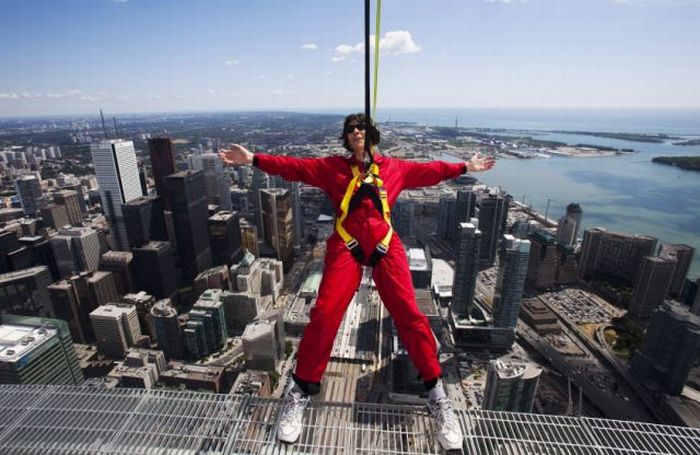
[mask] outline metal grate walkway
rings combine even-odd
[[[299,442],[289,446],[276,443],[275,436],[280,400],[236,397],[203,393],[132,389],[102,389],[85,387],[0,385],[0,454],[194,454],[408,454],[441,453],[434,439],[434,431],[425,410],[419,407],[367,404],[314,403],[305,413],[305,427]],[[458,415],[465,435],[464,453],[472,455],[547,455],[551,454],[640,455],[664,454],[685,455],[700,455],[700,429],[598,419],[480,411],[459,411]]]

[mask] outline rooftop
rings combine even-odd
[[[0,325],[0,362],[15,362],[20,360],[47,340],[56,335],[57,330],[47,327],[6,324]]]
[[[312,403],[304,415],[305,429],[295,445],[280,445],[275,438],[281,406],[280,400],[170,390],[106,389],[92,387],[0,385],[0,412],[5,418],[0,421],[0,449],[5,453],[124,454],[173,453],[232,454],[322,453],[329,454],[406,454],[439,453],[430,419],[423,407],[351,403]],[[700,429],[609,420],[487,411],[456,411],[465,436],[463,453],[474,455],[579,454],[604,455],[636,454],[653,455],[659,454],[686,455],[698,452],[700,445]]]

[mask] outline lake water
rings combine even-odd
[[[653,144],[542,131],[531,131],[538,138],[575,144],[582,143],[636,149],[638,153],[610,157],[590,158],[505,159],[499,161],[494,169],[476,176],[488,186],[499,186],[518,200],[522,200],[543,214],[550,199],[549,218],[557,219],[563,214],[568,203],[577,201],[583,208],[582,228],[603,227],[616,231],[654,236],[664,243],[684,243],[694,247],[696,252],[690,276],[697,277],[700,273],[700,172],[686,171],[670,166],[652,163],[651,158],[658,155],[687,155],[700,156],[700,146],[675,146],[670,143]],[[649,113],[634,111],[515,111],[480,110],[386,110],[377,112],[378,121],[411,121],[425,125],[454,126],[456,116],[460,125],[466,127],[503,128],[534,130],[563,130],[678,134],[700,136],[700,111],[656,111]]]

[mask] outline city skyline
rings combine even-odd
[[[116,113],[282,109],[312,110],[358,106],[362,103],[362,8],[317,1],[296,5],[271,0],[245,5],[214,1],[203,5],[186,2],[104,0],[3,5],[0,26],[0,58],[6,70],[0,82],[0,117],[11,116],[95,113],[101,107]],[[586,2],[544,0],[510,1],[441,2],[438,7],[422,1],[383,1],[379,82],[379,106],[386,108],[471,108],[680,109],[700,108],[700,93],[695,86],[700,67],[693,46],[699,35],[693,28],[700,16],[700,2],[693,0],[590,0]]]

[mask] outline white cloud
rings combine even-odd
[[[289,74],[285,77],[288,79],[293,79],[295,78],[294,74]]]
[[[47,96],[45,97],[50,98],[62,98],[66,95],[65,94],[59,93],[49,93],[45,95]]]
[[[211,88],[209,88],[205,90],[208,92],[206,93],[213,94],[215,93],[215,90]]]
[[[502,3],[506,4],[513,3],[523,3],[527,1],[525,0],[483,0],[487,3]]]
[[[318,48],[318,46],[314,43],[308,43],[301,45],[301,49],[310,50],[317,50]]]
[[[241,62],[237,59],[230,59],[225,61],[225,65],[228,66],[238,65]]]
[[[700,5],[700,0],[611,0],[616,4],[632,6],[639,7],[662,6],[672,6],[695,5]]]
[[[20,96],[15,93],[0,93],[0,99],[15,99],[20,98],[18,97]]]
[[[276,87],[272,92],[273,95],[282,95],[293,94],[296,92],[280,87]]]
[[[89,95],[83,95],[85,96],[81,96],[80,99],[82,101],[88,101],[92,102],[100,100],[98,99],[100,98],[95,96]]]
[[[82,92],[82,91],[78,89],[71,89],[69,90],[68,90],[64,93],[68,96],[77,96],[83,93]]]
[[[420,51],[421,47],[416,44],[409,31],[396,30],[398,31],[390,31],[385,33],[384,37],[380,38],[379,44],[380,50],[383,56],[395,56],[405,54],[412,54]],[[336,62],[342,61],[354,54],[360,54],[364,52],[364,43],[361,42],[354,45],[342,44],[335,48],[335,54],[331,59]],[[375,37],[370,35],[371,50],[373,53],[374,41]]]

